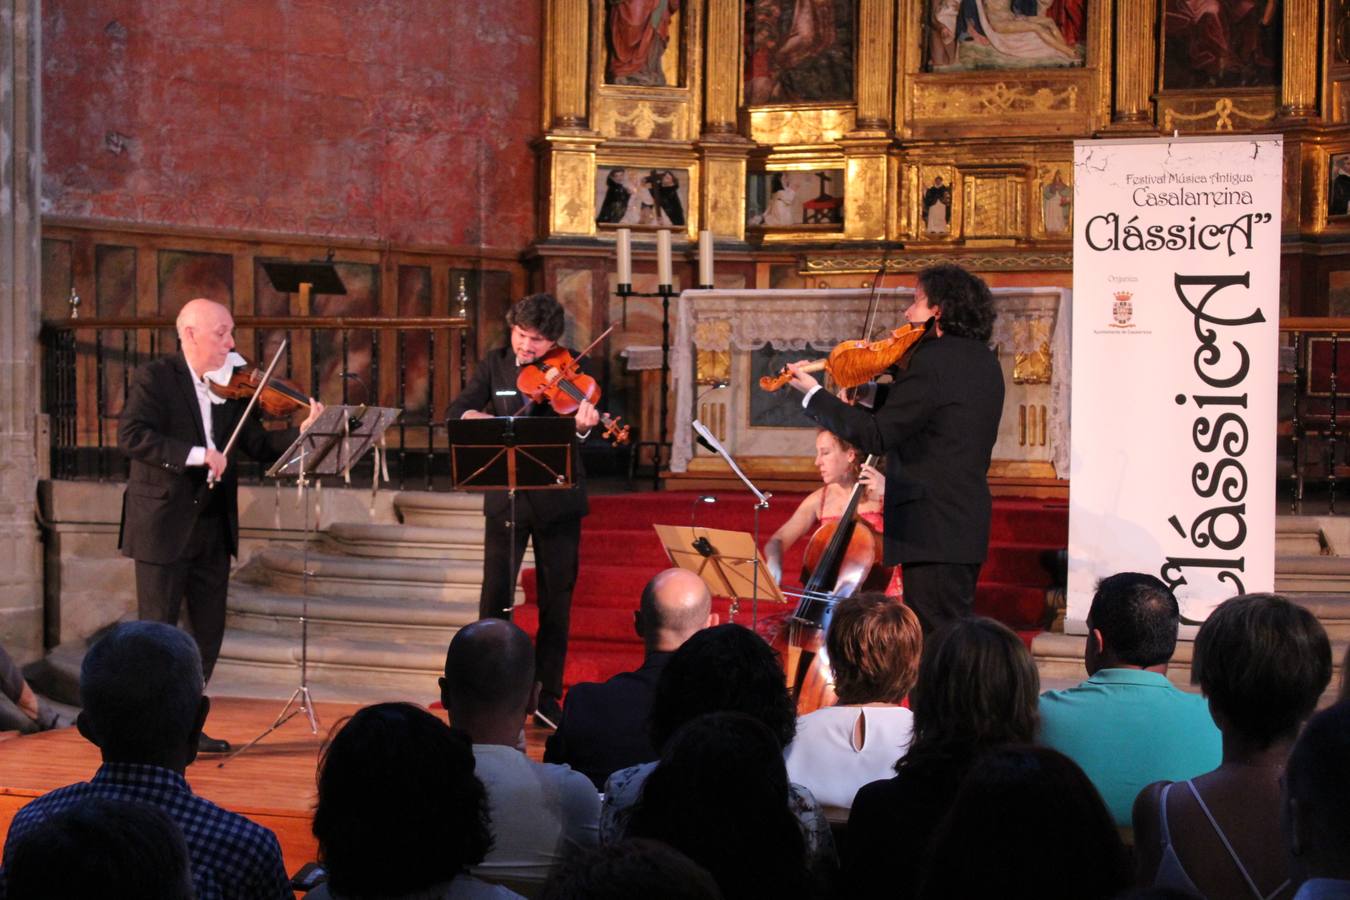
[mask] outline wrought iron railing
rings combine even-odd
[[[396,407],[403,413],[387,437],[390,480],[401,489],[420,482],[429,489],[436,475],[445,471],[446,444],[443,417],[448,404],[464,386],[473,361],[468,320],[460,317],[352,318],[240,317],[235,319],[237,349],[251,361],[265,365],[285,337],[288,345],[278,372],[326,404],[349,403]],[[49,418],[51,475],[58,478],[117,479],[125,477],[127,462],[117,448],[117,423],[133,370],[143,362],[178,350],[173,320],[165,318],[67,319],[44,322],[41,334],[43,365],[43,410]],[[261,478],[261,467],[241,460],[241,478]],[[355,471],[369,474],[372,463],[367,459]]]

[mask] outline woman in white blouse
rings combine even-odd
[[[906,753],[911,739],[913,715],[900,705],[915,683],[922,647],[922,631],[915,613],[895,598],[868,592],[838,601],[825,640],[838,703],[798,718],[796,737],[784,752],[789,779],[810,789],[831,819],[844,820],[858,789],[864,784],[893,776],[895,762]]]

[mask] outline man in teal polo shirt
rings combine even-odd
[[[1216,768],[1221,760],[1221,738],[1202,696],[1178,690],[1166,677],[1167,666],[1175,649],[1180,610],[1174,595],[1160,579],[1141,573],[1120,573],[1099,581],[1088,615],[1085,666],[1090,678],[1072,689],[1046,692],[1040,697],[1041,742],[1069,756],[1082,768],[1100,792],[1118,825],[1130,826],[1133,801],[1143,787],[1158,780],[1181,781]]]

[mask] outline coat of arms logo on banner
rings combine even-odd
[[[1132,316],[1133,312],[1132,297],[1132,292],[1122,291],[1115,293],[1112,310],[1114,320],[1113,327],[1127,328],[1133,327]]]

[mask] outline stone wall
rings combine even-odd
[[[72,0],[47,0],[42,4],[45,156],[43,190],[47,213],[64,218],[369,239],[404,245],[455,245],[522,249],[532,238],[535,176],[530,141],[540,132],[540,5],[532,0],[298,0],[128,0],[114,4]]]

